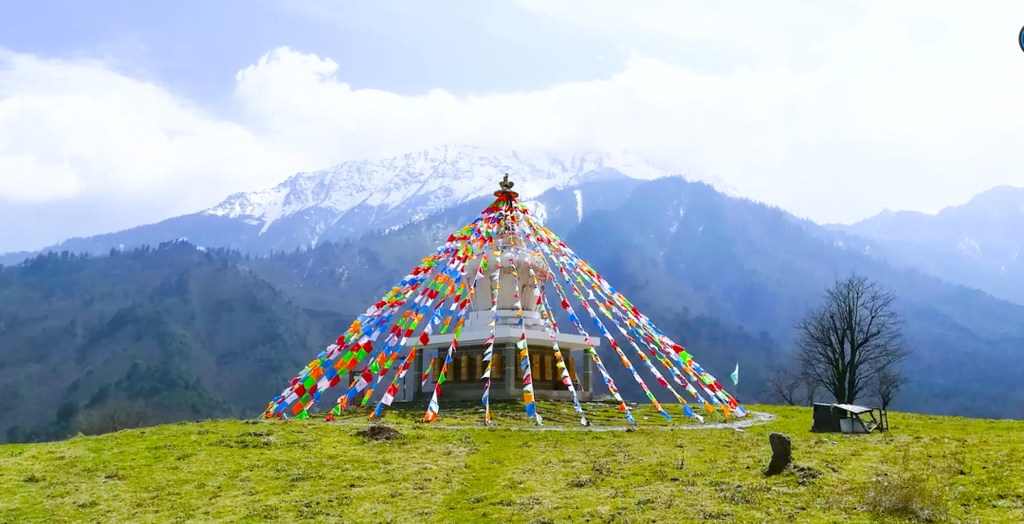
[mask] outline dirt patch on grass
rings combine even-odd
[[[799,485],[804,486],[810,484],[815,480],[822,476],[823,472],[810,466],[798,465],[793,464],[791,468],[792,472],[799,478]]]
[[[355,432],[355,435],[364,437],[371,440],[380,441],[387,441],[403,439],[406,438],[400,432],[389,426],[378,424],[376,424]]]

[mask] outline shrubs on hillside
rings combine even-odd
[[[153,423],[154,417],[151,411],[142,402],[125,400],[113,400],[85,410],[78,414],[75,421],[75,425],[80,433],[87,435],[97,435],[142,427]]]

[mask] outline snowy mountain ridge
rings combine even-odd
[[[272,188],[231,195],[217,205],[206,210],[128,229],[89,237],[69,239],[44,251],[65,251],[101,254],[127,246],[156,245],[169,239],[186,238],[195,245],[230,248],[257,255],[356,239],[370,232],[385,232],[440,213],[458,210],[459,216],[472,217],[479,211],[477,199],[490,198],[503,174],[508,173],[522,202],[543,221],[567,231],[579,224],[588,213],[615,206],[633,187],[648,180],[685,177],[645,159],[628,154],[589,153],[579,154],[531,153],[487,150],[468,146],[444,146],[385,159],[349,161],[324,170],[296,174]],[[700,180],[727,194],[735,193],[717,180]],[[10,257],[15,264],[31,253]]]
[[[316,209],[327,215],[322,219],[331,220],[359,207],[374,209],[375,213],[392,211],[400,207],[408,220],[416,220],[433,213],[493,192],[501,175],[507,172],[524,199],[531,199],[550,189],[572,186],[596,170],[613,169],[633,179],[649,180],[671,175],[669,171],[640,158],[625,154],[596,153],[569,155],[507,151],[490,151],[470,146],[444,146],[387,159],[351,161],[323,170],[296,174],[275,187],[260,191],[235,194],[202,214],[238,219],[261,228],[261,236],[277,221],[305,211]]]

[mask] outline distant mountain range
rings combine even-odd
[[[469,222],[489,201],[500,175],[508,171],[527,204],[574,249],[669,334],[687,345],[706,367],[722,377],[740,361],[744,378],[737,392],[744,401],[765,401],[765,374],[792,349],[794,326],[834,279],[857,270],[895,292],[914,356],[905,364],[912,381],[894,408],[935,413],[1024,418],[1024,307],[954,283],[970,279],[972,265],[999,268],[1008,290],[1016,267],[1011,250],[1016,190],[999,189],[939,215],[886,214],[849,227],[822,227],[776,208],[724,194],[711,185],[669,175],[649,165],[622,158],[495,155],[466,148],[452,148],[375,163],[351,163],[317,173],[297,175],[272,190],[232,196],[211,210],[121,232],[65,242],[53,250],[93,253],[87,257],[52,252],[0,270],[0,399],[0,431],[18,439],[58,437],[66,428],[56,414],[96,408],[111,398],[141,398],[166,420],[208,416],[251,416],[301,366],[453,230]],[[628,399],[644,399],[622,369],[610,368]],[[932,262],[958,253],[965,261],[959,274]],[[969,237],[985,256],[975,257],[959,247]]]
[[[1024,304],[1024,260],[1021,250],[1024,245],[1024,188],[1001,186],[979,194],[963,205],[947,208],[934,215],[910,211],[888,211],[849,226],[829,226],[833,229],[870,240],[871,255],[901,267],[915,268],[945,280],[962,284],[982,290],[994,296]]]
[[[325,170],[296,174],[275,187],[266,190],[232,195],[211,209],[109,234],[70,239],[42,251],[104,253],[110,250],[185,238],[196,245],[226,247],[259,254],[311,246],[322,242],[354,239],[367,232],[398,227],[475,198],[492,194],[503,173],[509,173],[523,199],[528,200],[552,189],[573,187],[608,170],[642,181],[669,175],[668,171],[629,155],[586,154],[580,155],[526,154],[512,152],[493,152],[471,147],[442,147],[383,160],[347,162]],[[19,253],[0,257],[0,263],[14,263],[31,254]]]
[[[492,151],[466,146],[446,146],[381,160],[348,162],[320,171],[296,174],[271,189],[232,195],[208,210],[118,232],[68,240],[40,251],[104,254],[108,251],[183,239],[199,246],[223,247],[259,254],[356,239],[369,232],[391,230],[479,197],[489,196],[501,175],[509,172],[524,200],[542,216],[557,207],[559,225],[581,221],[583,212],[598,203],[593,196],[572,191],[590,181],[608,177],[644,181],[670,176],[672,172],[635,156],[602,154],[562,155]],[[1024,188],[997,187],[960,206],[950,207],[935,215],[907,211],[887,212],[851,225],[829,225],[813,234],[830,238],[841,249],[856,249],[898,267],[916,269],[949,282],[964,285],[1024,305],[1024,267],[1018,262],[1024,231]],[[35,254],[27,252],[0,254],[0,264],[13,265]],[[733,195],[720,181],[709,181],[718,191]]]

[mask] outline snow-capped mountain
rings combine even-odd
[[[393,227],[494,192],[501,175],[508,172],[522,198],[529,200],[548,190],[580,184],[589,174],[606,169],[614,169],[632,178],[646,180],[669,175],[668,171],[636,158],[623,155],[591,154],[567,156],[486,151],[478,148],[448,146],[386,159],[347,162],[321,171],[296,174],[277,186],[266,190],[233,195],[203,214],[237,219],[260,227],[260,235],[266,234],[280,222],[298,219],[309,225],[310,234],[302,243],[315,243],[324,235],[336,237],[373,227]]]
[[[467,146],[446,146],[385,159],[352,161],[319,171],[296,174],[274,187],[265,190],[231,195],[218,205],[207,210],[116,233],[73,239],[48,249],[102,253],[121,248],[185,238],[196,245],[233,248],[254,253],[309,247],[324,241],[339,241],[355,238],[372,231],[392,229],[471,200],[490,197],[506,172],[524,202],[541,216],[557,216],[562,223],[578,223],[594,204],[614,199],[614,192],[600,188],[616,186],[611,180],[650,180],[672,175],[671,171],[633,155],[600,153],[575,154],[527,153],[511,151],[493,151]],[[729,191],[722,183],[711,182],[718,190]]]

